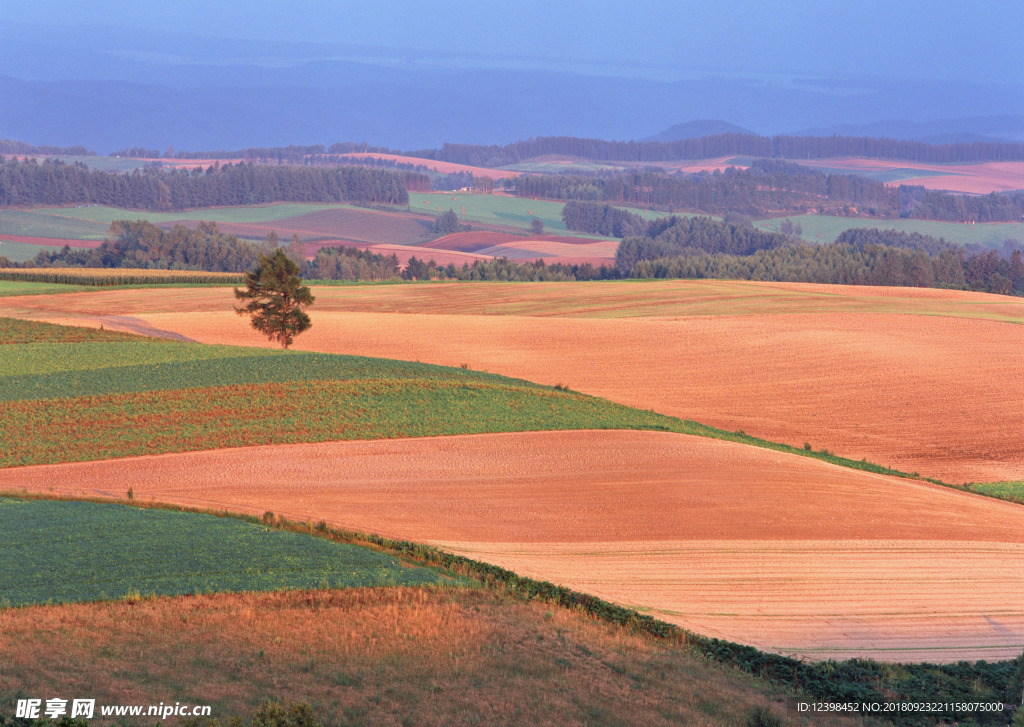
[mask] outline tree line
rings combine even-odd
[[[21,267],[49,268],[54,267],[158,269],[218,272],[246,272],[256,264],[260,253],[268,252],[268,245],[240,239],[236,236],[222,233],[214,222],[202,222],[193,229],[177,224],[167,231],[145,220],[119,220],[112,223],[108,233],[109,237],[96,249],[85,249],[65,247],[55,251],[42,251]],[[8,262],[7,267],[16,267]]]
[[[252,147],[238,150],[176,151],[170,149],[162,154],[153,149],[137,156],[185,159],[235,159],[277,164],[302,164],[309,156],[354,153],[386,153],[485,167],[506,166],[544,155],[565,155],[583,159],[641,164],[651,162],[738,156],[787,159],[819,159],[851,156],[878,159],[903,160],[933,163],[952,163],[1024,160],[1024,143],[979,141],[938,144],[896,139],[849,136],[763,136],[751,134],[728,133],[666,142],[644,141],[619,141],[564,136],[531,138],[502,145],[485,145],[444,143],[440,148],[405,151],[363,143],[341,142],[329,145],[291,145],[284,147]],[[0,153],[72,153],[67,151],[45,152],[3,152],[3,143],[18,144],[22,142],[0,142]],[[114,154],[133,157],[135,150],[127,149]]]
[[[326,168],[254,165],[249,163],[218,165],[192,171],[149,169],[123,174],[94,170],[79,162],[72,164],[49,160],[40,163],[31,158],[24,162],[5,160],[0,166],[0,207],[40,205],[92,204],[156,211],[215,206],[232,206],[286,201],[295,202],[352,202],[368,204],[408,204],[408,193],[400,175],[394,172],[357,166]]]
[[[631,172],[600,177],[573,175],[524,175],[516,179],[517,196],[567,200],[599,201],[676,210],[688,210],[719,215],[734,211],[754,217],[813,212],[837,215],[866,215],[887,218],[900,217],[904,196],[900,188],[887,187],[880,182],[853,175],[825,175],[810,169],[811,174],[774,173],[755,167],[746,170],[732,167],[720,172],[685,175],[669,175],[659,171]]]
[[[1006,257],[993,249],[968,255],[964,248],[930,236],[886,230],[851,229],[841,234],[835,243],[817,245],[804,243],[782,235],[751,230],[748,235],[736,234],[744,227],[701,217],[688,220],[668,218],[652,224],[645,236],[623,239],[616,254],[616,272],[623,278],[707,278],[864,285],[952,288],[1024,296],[1024,255],[1019,244],[1008,245]]]
[[[0,144],[0,155],[41,155],[96,156],[96,152],[79,145],[78,146],[62,147],[47,145],[38,146],[15,140],[1,139]]]
[[[568,229],[587,233],[619,238],[640,235],[647,229],[648,223],[642,216],[607,204],[570,200],[563,206],[562,219]]]
[[[784,159],[817,159],[852,156],[879,159],[892,159],[936,163],[1024,160],[1024,144],[1013,142],[980,142],[937,144],[903,140],[845,136],[816,137],[812,136],[764,136],[730,133],[667,142],[617,141],[571,137],[538,137],[502,145],[443,144],[440,149],[404,152],[408,155],[477,166],[506,166],[544,155],[565,155],[583,159],[637,164],[666,161],[713,158],[732,155]]]
[[[516,178],[516,193],[519,197],[579,201],[605,202],[722,215],[734,213],[757,217],[810,213],[887,219],[906,218],[972,222],[1018,221],[1024,218],[1024,192],[1007,192],[970,196],[926,190],[921,186],[904,185],[893,187],[869,178],[848,174],[827,174],[795,164],[773,160],[756,160],[749,169],[731,167],[723,171],[685,175],[648,171],[608,174],[601,176],[567,175],[526,175]],[[588,216],[573,211],[570,219],[583,230],[594,225]]]

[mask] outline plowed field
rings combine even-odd
[[[1007,297],[949,291],[691,281],[661,283],[507,284],[456,284],[321,288],[313,312],[314,327],[296,340],[295,348],[459,365],[571,388],[631,405],[799,446],[806,442],[839,454],[955,482],[1021,479],[1024,474],[1024,429],[1019,423],[1024,393],[1024,301]],[[60,321],[117,314],[137,317],[146,325],[206,342],[269,345],[233,312],[231,290],[134,290],[0,299],[0,313]]]
[[[262,513],[269,509],[296,519],[325,519],[332,524],[422,541],[641,608],[691,629],[785,653],[942,661],[1008,658],[1020,653],[1024,640],[1024,507],[924,484],[840,468],[822,462],[726,442],[661,432],[546,432],[249,448],[1,470],[0,487],[119,497],[132,487],[136,498]]]
[[[919,175],[915,177],[907,176],[900,180],[888,183],[893,186],[904,184],[919,185],[929,189],[978,194],[1024,189],[1024,162],[999,162],[952,164],[929,164],[914,162],[865,159],[814,160],[813,167],[829,167],[848,173],[896,170],[904,172],[919,171]]]

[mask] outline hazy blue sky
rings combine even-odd
[[[5,4],[0,18],[24,22],[110,25],[198,33],[220,37],[327,41],[472,54],[509,55],[521,60],[536,56],[554,62],[662,67],[680,75],[707,71],[820,73],[921,78],[952,78],[1020,82],[1024,77],[1024,56],[1019,33],[1024,26],[1024,4],[1016,0],[976,0],[972,2],[929,0],[857,0],[842,3],[823,0],[789,0],[772,4],[757,0],[635,0],[629,3],[537,0],[414,2],[407,0],[365,0],[359,3],[330,0],[165,1],[129,0],[38,0]]]

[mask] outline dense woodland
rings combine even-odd
[[[747,170],[732,168],[720,172],[691,175],[670,175],[654,171],[626,173],[600,177],[577,175],[529,175],[516,178],[516,194],[523,197],[603,202],[723,215],[731,212],[757,217],[810,213],[890,219],[907,218],[976,222],[1017,221],[1024,218],[1024,193],[1017,192],[972,196],[927,191],[921,187],[903,185],[895,188],[858,175],[828,174],[787,162],[759,159]]]
[[[682,218],[673,216],[651,222],[643,236],[627,237],[620,243],[616,253],[616,266],[621,271],[630,271],[639,261],[657,259],[698,252],[713,254],[723,253],[733,255],[748,256],[759,250],[778,248],[791,243],[793,239],[783,234],[759,231],[744,225],[720,221],[705,217]]]
[[[1005,257],[994,250],[968,255],[963,248],[926,235],[884,230],[847,230],[834,243],[821,245],[803,243],[783,235],[749,230],[746,236],[740,234],[744,226],[703,218],[684,220],[669,218],[652,223],[645,236],[623,239],[616,254],[617,274],[631,278],[704,278],[967,289],[1003,294],[1024,295],[1024,258],[1020,245],[1009,245]]]
[[[309,279],[330,280],[373,281],[395,280],[402,277],[402,267],[396,255],[387,256],[356,248],[343,246],[319,249],[311,260],[301,261],[302,276]]]
[[[837,215],[861,215],[884,218],[900,217],[905,204],[912,204],[912,187],[893,188],[868,178],[851,175],[827,175],[795,165],[775,162],[779,169],[766,169],[758,165],[748,169],[730,168],[722,172],[687,175],[670,175],[656,171],[635,172],[601,177],[574,175],[532,175],[516,178],[516,193],[522,197],[598,201],[675,210],[683,210],[720,215],[733,211],[756,217],[813,212]]]
[[[570,200],[563,207],[562,218],[567,228],[571,230],[612,237],[621,238],[643,234],[648,225],[647,221],[639,215],[608,204]]]
[[[748,256],[716,255],[700,252],[636,262],[625,276],[639,278],[706,278],[866,285],[951,288],[1024,296],[1024,263],[1019,249],[1007,260],[994,251],[967,256],[961,251],[946,250],[934,257],[922,252],[869,244],[862,251],[850,245],[834,243],[826,245],[800,244],[760,251]]]
[[[65,247],[58,251],[42,251],[24,267],[66,267],[198,270],[213,272],[241,272],[250,270],[255,266],[259,253],[267,251],[268,245],[242,240],[235,236],[223,234],[213,222],[203,222],[192,230],[178,224],[169,230],[162,229],[147,221],[134,221],[120,220],[112,223],[108,239],[95,249],[84,249]]]
[[[31,159],[26,162],[6,160],[0,165],[0,207],[40,205],[93,204],[154,211],[187,209],[198,207],[243,205],[285,201],[294,202],[352,202],[368,204],[408,204],[408,194],[400,176],[394,172],[357,166],[318,168],[294,166],[258,166],[246,163],[218,165],[192,171],[150,169],[123,174],[92,170],[82,163],[66,164],[56,161],[37,162]]]

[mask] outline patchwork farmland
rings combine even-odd
[[[934,661],[1011,658],[1024,647],[1024,614],[1011,605],[1024,602],[1019,571],[1023,508],[954,489],[842,468],[803,456],[823,450],[954,483],[1020,480],[1024,447],[1012,423],[1019,416],[1022,307],[1013,298],[949,291],[698,281],[575,284],[438,284],[318,288],[316,326],[295,343],[301,349],[420,361],[485,370],[605,397],[621,403],[793,445],[787,454],[751,447],[749,438],[728,443],[663,433],[479,434],[472,438],[415,439],[172,453],[195,445],[174,444],[161,456],[67,464],[33,455],[43,465],[3,470],[0,487],[117,496],[131,487],[138,498],[260,513],[263,509],[433,544],[545,580],[554,580],[694,629],[790,654]],[[231,311],[231,290],[166,288],[5,297],[0,302],[4,315],[111,326],[128,323],[204,341],[266,347]],[[248,467],[270,472],[287,462],[280,476],[239,475]],[[885,585],[890,572],[920,572],[921,576]],[[953,598],[967,578],[971,599]],[[382,436],[429,436],[423,429]],[[580,419],[555,428],[587,429]],[[650,420],[646,427],[689,430]],[[271,444],[266,442],[224,441],[224,445]],[[752,592],[750,571],[761,573]]]

